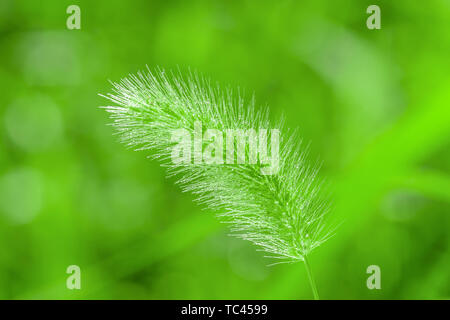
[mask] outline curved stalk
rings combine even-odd
[[[308,261],[307,257],[305,255],[304,260],[305,266],[310,284],[312,289],[314,298],[315,300],[319,300],[319,297],[316,284],[312,273],[311,268]]]

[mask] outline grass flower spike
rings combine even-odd
[[[331,234],[324,220],[329,205],[320,194],[322,182],[317,175],[318,166],[308,166],[305,157],[305,151],[296,132],[286,129],[282,121],[273,126],[269,120],[267,109],[257,111],[253,100],[248,103],[235,91],[228,89],[223,91],[198,75],[191,73],[185,78],[179,73],[167,73],[162,70],[131,75],[117,83],[113,83],[113,92],[102,96],[112,101],[114,105],[105,107],[123,143],[138,150],[148,150],[150,158],[159,160],[171,176],[175,176],[182,190],[194,194],[198,202],[216,213],[220,220],[229,224],[233,235],[253,243],[279,263],[304,261],[315,297],[318,298],[307,257],[316,248],[329,238]],[[174,155],[182,154],[181,160],[174,160]]]

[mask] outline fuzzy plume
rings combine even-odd
[[[325,227],[324,219],[328,206],[321,195],[321,182],[317,176],[318,166],[310,166],[306,163],[305,154],[297,134],[285,129],[282,121],[271,127],[267,109],[256,110],[253,99],[248,105],[239,94],[229,89],[224,92],[203,78],[191,73],[185,79],[180,73],[167,75],[164,70],[158,70],[153,73],[149,71],[128,76],[117,83],[113,83],[113,93],[102,95],[116,105],[104,107],[108,111],[122,142],[138,150],[149,150],[151,158],[158,159],[167,170],[169,175],[175,176],[182,190],[193,193],[197,201],[217,213],[220,220],[229,224],[233,235],[252,242],[268,253],[270,257],[280,259],[278,263],[304,260],[309,253],[324,242],[331,234]],[[279,129],[281,133],[279,152],[279,168],[275,174],[262,174],[263,165],[260,160],[255,164],[196,164],[174,163],[171,157],[175,143],[172,138],[173,131],[182,128],[194,135],[195,122],[200,122],[203,128],[212,128],[225,132],[230,129],[240,130]],[[245,147],[246,157],[249,157],[249,148]]]

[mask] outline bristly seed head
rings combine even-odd
[[[125,144],[139,150],[149,150],[152,158],[160,160],[163,166],[167,168],[168,174],[176,176],[183,191],[192,192],[199,203],[218,213],[219,220],[229,223],[233,235],[252,242],[268,253],[270,257],[280,259],[280,263],[297,261],[301,260],[330,237],[331,232],[325,229],[324,219],[329,206],[320,193],[322,182],[317,176],[318,166],[310,166],[305,162],[306,151],[302,150],[300,140],[295,132],[285,129],[282,120],[275,126],[270,125],[267,108],[256,111],[253,100],[245,106],[243,97],[229,89],[224,92],[211,85],[209,81],[192,72],[185,78],[179,73],[167,72],[159,69],[153,73],[149,71],[128,76],[117,83],[113,83],[113,93],[102,95],[116,105],[104,107],[109,114],[114,126]],[[272,128],[280,130],[279,169],[276,174],[266,175],[261,173],[262,164],[216,164],[188,165],[171,161],[171,151],[174,145],[171,135],[174,130],[182,128],[193,134],[195,122],[201,122],[204,128],[211,128],[223,131],[231,129],[242,130]],[[246,157],[250,151],[246,148]]]

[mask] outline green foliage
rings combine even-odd
[[[115,80],[145,65],[185,68],[189,66],[215,80],[255,92],[259,106],[269,104],[271,121],[284,112],[286,127],[298,128],[304,141],[310,143],[309,158],[323,160],[319,174],[328,180],[333,201],[331,218],[344,222],[333,239],[309,256],[322,299],[450,299],[450,258],[449,254],[450,206],[450,89],[450,42],[448,1],[376,1],[381,9],[381,30],[368,30],[366,24],[368,1],[293,0],[267,1],[154,0],[108,1],[27,1],[1,0],[0,5],[0,85],[2,92],[0,111],[0,298],[75,299],[297,299],[312,297],[306,272],[299,264],[284,264],[271,268],[251,243],[227,236],[227,231],[212,214],[203,214],[190,193],[181,192],[165,175],[164,168],[121,146],[112,138],[106,112],[97,108],[106,101],[95,94],[111,90],[106,77]],[[82,275],[82,290],[68,290],[65,286],[67,265],[79,264]],[[383,290],[368,290],[366,268],[374,263],[381,267]],[[81,10],[81,30],[66,29],[66,8],[77,3]]]

